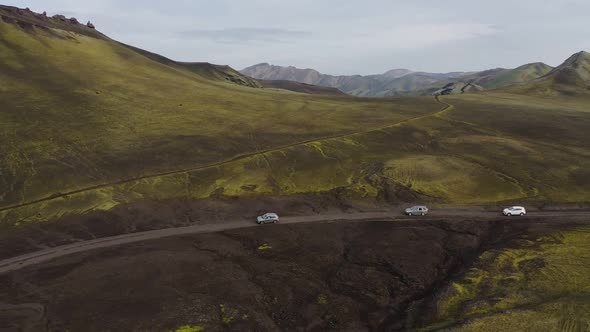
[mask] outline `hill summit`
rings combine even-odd
[[[545,75],[521,85],[510,87],[507,91],[524,94],[535,95],[553,95],[557,94],[570,95],[575,95],[582,94],[587,95],[590,88],[590,53],[583,50],[572,55],[561,64],[550,71]]]
[[[557,84],[576,85],[587,85],[590,81],[590,53],[585,51],[581,51],[571,56],[563,63],[547,74],[545,78],[552,78]]]

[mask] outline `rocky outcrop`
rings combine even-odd
[[[104,38],[104,35],[97,32],[94,26],[91,22],[84,24],[80,23],[76,17],[67,17],[61,14],[57,14],[49,17],[46,12],[40,13],[33,12],[28,8],[23,9],[10,6],[0,5],[0,19],[7,23],[17,25],[24,29],[31,31],[38,29],[47,30],[48,28],[69,31],[97,38]]]

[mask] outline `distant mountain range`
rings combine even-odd
[[[383,96],[447,94],[486,90],[521,84],[538,79],[550,73],[554,68],[543,63],[531,63],[512,69],[499,68],[476,72],[461,72],[439,73],[416,72],[406,69],[394,69],[378,75],[360,76],[362,75],[338,76],[326,75],[312,69],[300,69],[292,66],[286,67],[271,65],[267,63],[261,63],[239,71],[243,74],[259,80],[276,80],[291,81],[327,87],[336,88],[348,94],[358,96],[372,96],[379,97]]]
[[[379,75],[371,75],[363,76],[359,75],[343,76],[336,76],[323,74],[313,69],[300,69],[292,66],[286,67],[271,65],[267,63],[262,63],[244,69],[239,72],[256,79],[267,80],[283,80],[294,81],[314,85],[336,88],[346,93],[357,96],[386,96],[391,95],[392,91],[397,91],[410,92],[427,86],[438,81],[450,79],[469,74],[464,72],[440,73],[435,73],[415,72],[405,69],[394,69]]]

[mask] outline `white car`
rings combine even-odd
[[[503,211],[503,215],[508,216],[518,215],[519,216],[523,216],[526,214],[526,210],[524,207],[520,206],[512,206],[514,207],[505,208]]]
[[[263,215],[257,217],[257,223],[259,224],[274,223],[276,224],[279,220],[279,216],[275,213],[267,213]]]
[[[404,211],[408,216],[412,216],[417,215],[423,216],[427,214],[429,210],[428,209],[426,206],[414,206],[409,208],[408,208]]]

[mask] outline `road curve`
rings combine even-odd
[[[6,273],[72,254],[137,242],[189,234],[210,233],[234,229],[253,227],[262,227],[253,222],[241,220],[211,224],[204,224],[126,234],[90,240],[42,250],[6,259],[0,261],[0,274]],[[503,218],[507,220],[519,220],[525,218],[585,217],[590,217],[590,211],[546,212],[530,212],[524,217],[504,217],[498,212],[464,209],[444,209],[431,212],[427,217],[408,217],[392,211],[384,212],[369,212],[345,213],[307,216],[287,217],[281,218],[279,225],[267,225],[267,227],[276,227],[282,224],[290,224],[320,222],[357,222],[381,220],[401,221],[414,220],[429,220],[434,221],[438,219],[455,217],[459,219],[471,218],[480,219],[494,219]]]

